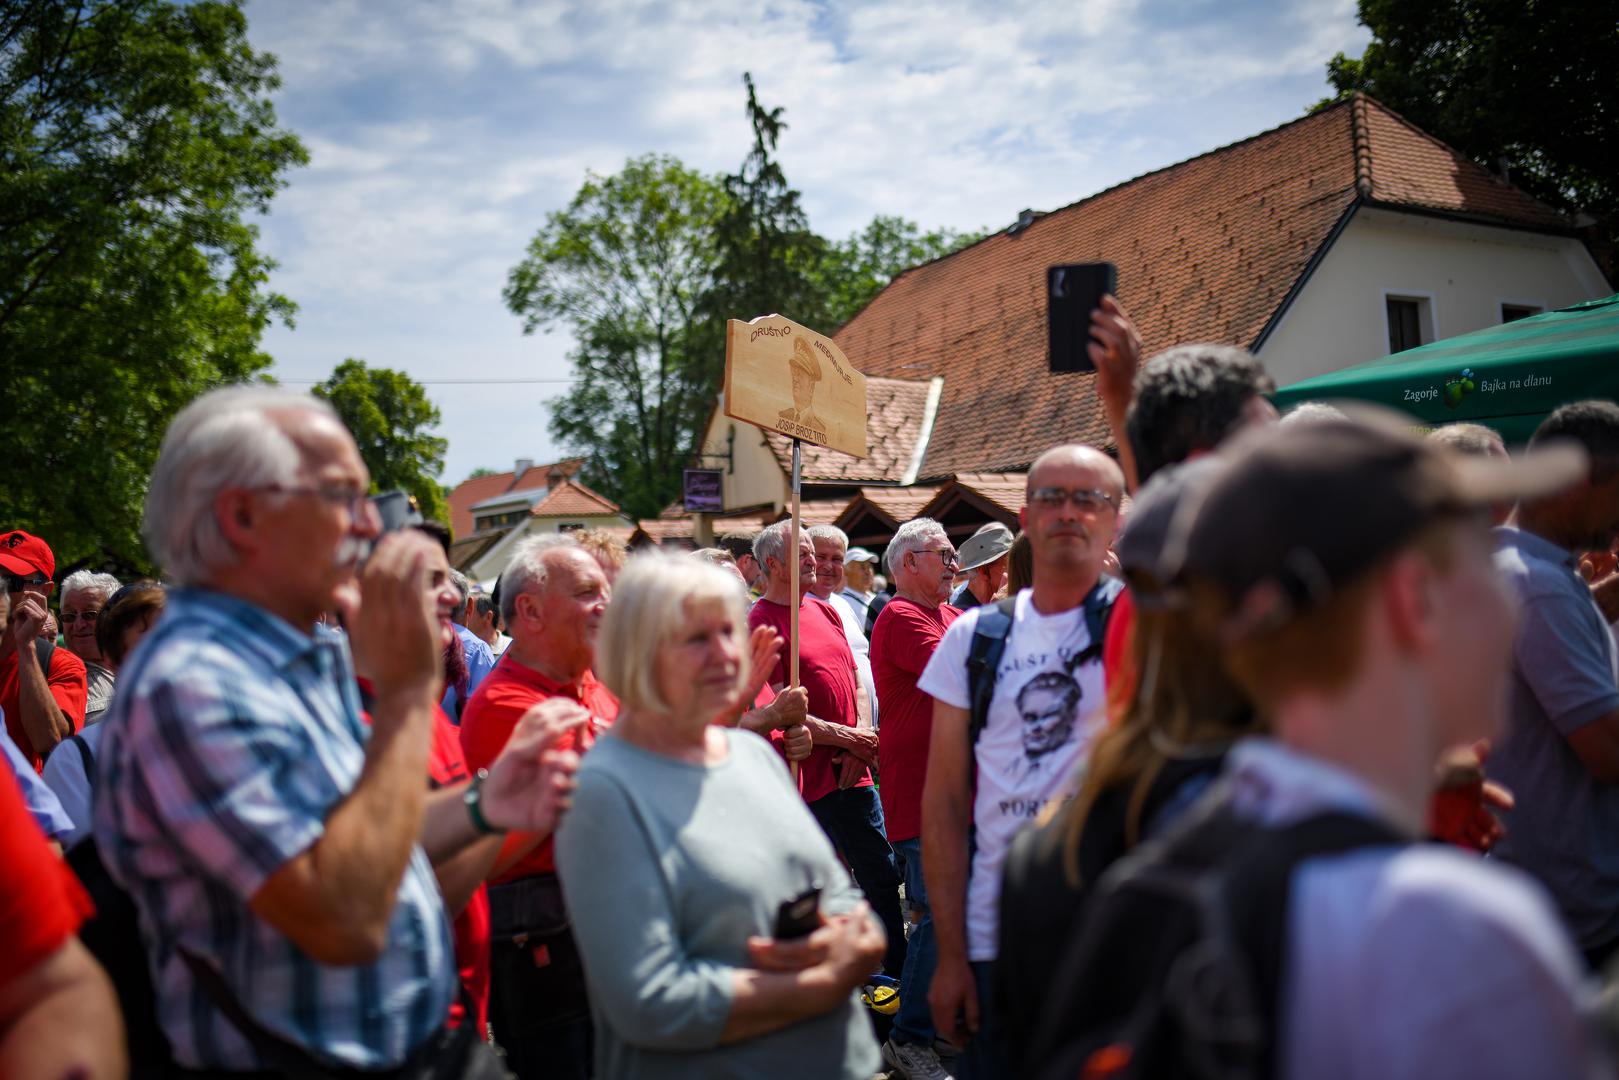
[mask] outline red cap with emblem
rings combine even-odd
[[[0,536],[0,565],[6,572],[18,575],[30,575],[37,572],[50,577],[54,576],[55,565],[52,551],[44,541],[24,531],[14,530]]]

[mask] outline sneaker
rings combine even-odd
[[[938,1056],[931,1047],[909,1044],[899,1044],[890,1039],[883,1044],[881,1051],[884,1061],[902,1077],[912,1080],[949,1080],[949,1074],[942,1067]]]

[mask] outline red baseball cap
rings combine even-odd
[[[38,572],[53,578],[55,566],[53,553],[44,541],[24,531],[14,530],[0,536],[0,566],[7,572],[19,575],[27,575]]]

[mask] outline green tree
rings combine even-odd
[[[559,442],[586,457],[585,477],[636,517],[653,517],[678,494],[680,475],[713,401],[723,360],[694,347],[695,306],[711,282],[714,265],[713,231],[726,196],[715,182],[667,156],[649,155],[628,161],[620,172],[604,177],[590,173],[566,209],[552,213],[529,245],[525,257],[510,273],[504,295],[508,308],[523,319],[524,333],[560,325],[572,329],[577,345],[571,355],[575,380],[568,395],[552,400],[551,431]]]
[[[722,369],[725,321],[733,318],[746,319],[778,312],[818,330],[827,329],[826,299],[820,274],[827,250],[827,241],[812,231],[798,191],[791,187],[774,155],[781,133],[787,129],[782,106],[767,109],[760,104],[751,74],[745,73],[746,110],[755,140],[738,171],[721,179],[727,198],[714,228],[716,264],[712,284],[702,302],[705,325],[700,333],[705,348],[717,353]]]
[[[1318,108],[1357,90],[1364,91],[1491,170],[1506,169],[1512,182],[1547,202],[1572,213],[1587,212],[1598,218],[1597,238],[1613,274],[1612,244],[1619,235],[1619,10],[1611,0],[1535,0],[1359,0],[1359,19],[1374,35],[1360,59],[1338,54],[1328,63],[1328,78],[1337,95]]]
[[[12,469],[0,491],[0,524],[24,526],[49,538],[63,565],[97,558],[137,568],[148,563],[136,532],[147,478],[167,422],[182,405],[210,386],[250,378],[270,363],[258,342],[270,319],[290,319],[292,304],[265,287],[273,264],[258,251],[250,214],[263,212],[291,168],[308,160],[296,136],[279,128],[268,95],[278,86],[274,57],[249,48],[244,14],[237,0],[58,0],[19,2],[0,5],[0,382],[6,393],[4,436]]]
[[[828,244],[815,276],[822,299],[826,333],[843,326],[900,272],[951,253],[985,238],[987,231],[960,233],[946,228],[924,232],[917,224],[898,216],[877,215],[866,227],[842,241]]]
[[[403,490],[414,496],[425,518],[449,524],[449,513],[443,489],[436,478],[442,470],[447,441],[430,433],[440,422],[440,414],[421,385],[402,372],[384,368],[369,368],[362,360],[348,358],[338,365],[331,377],[314,389],[315,394],[328,400],[353,435],[371,476],[373,492]]]

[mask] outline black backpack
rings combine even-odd
[[[998,667],[1013,627],[1016,598],[1015,593],[991,605],[984,605],[979,610],[966,661],[970,699],[969,750],[974,747],[986,724],[998,676]],[[1103,575],[1082,602],[1084,619],[1089,638],[1088,646],[1066,661],[1069,673],[1101,655],[1113,606],[1124,587],[1120,580]]]
[[[1219,788],[1203,799],[1164,835],[1142,845],[1113,865],[1097,884],[1085,914],[1061,948],[1061,961],[1026,1055],[1031,1077],[1046,1078],[1263,1078],[1275,1075],[1275,1020],[1284,961],[1292,870],[1306,858],[1368,846],[1404,843],[1392,829],[1365,817],[1327,812],[1278,829],[1238,818]]]

